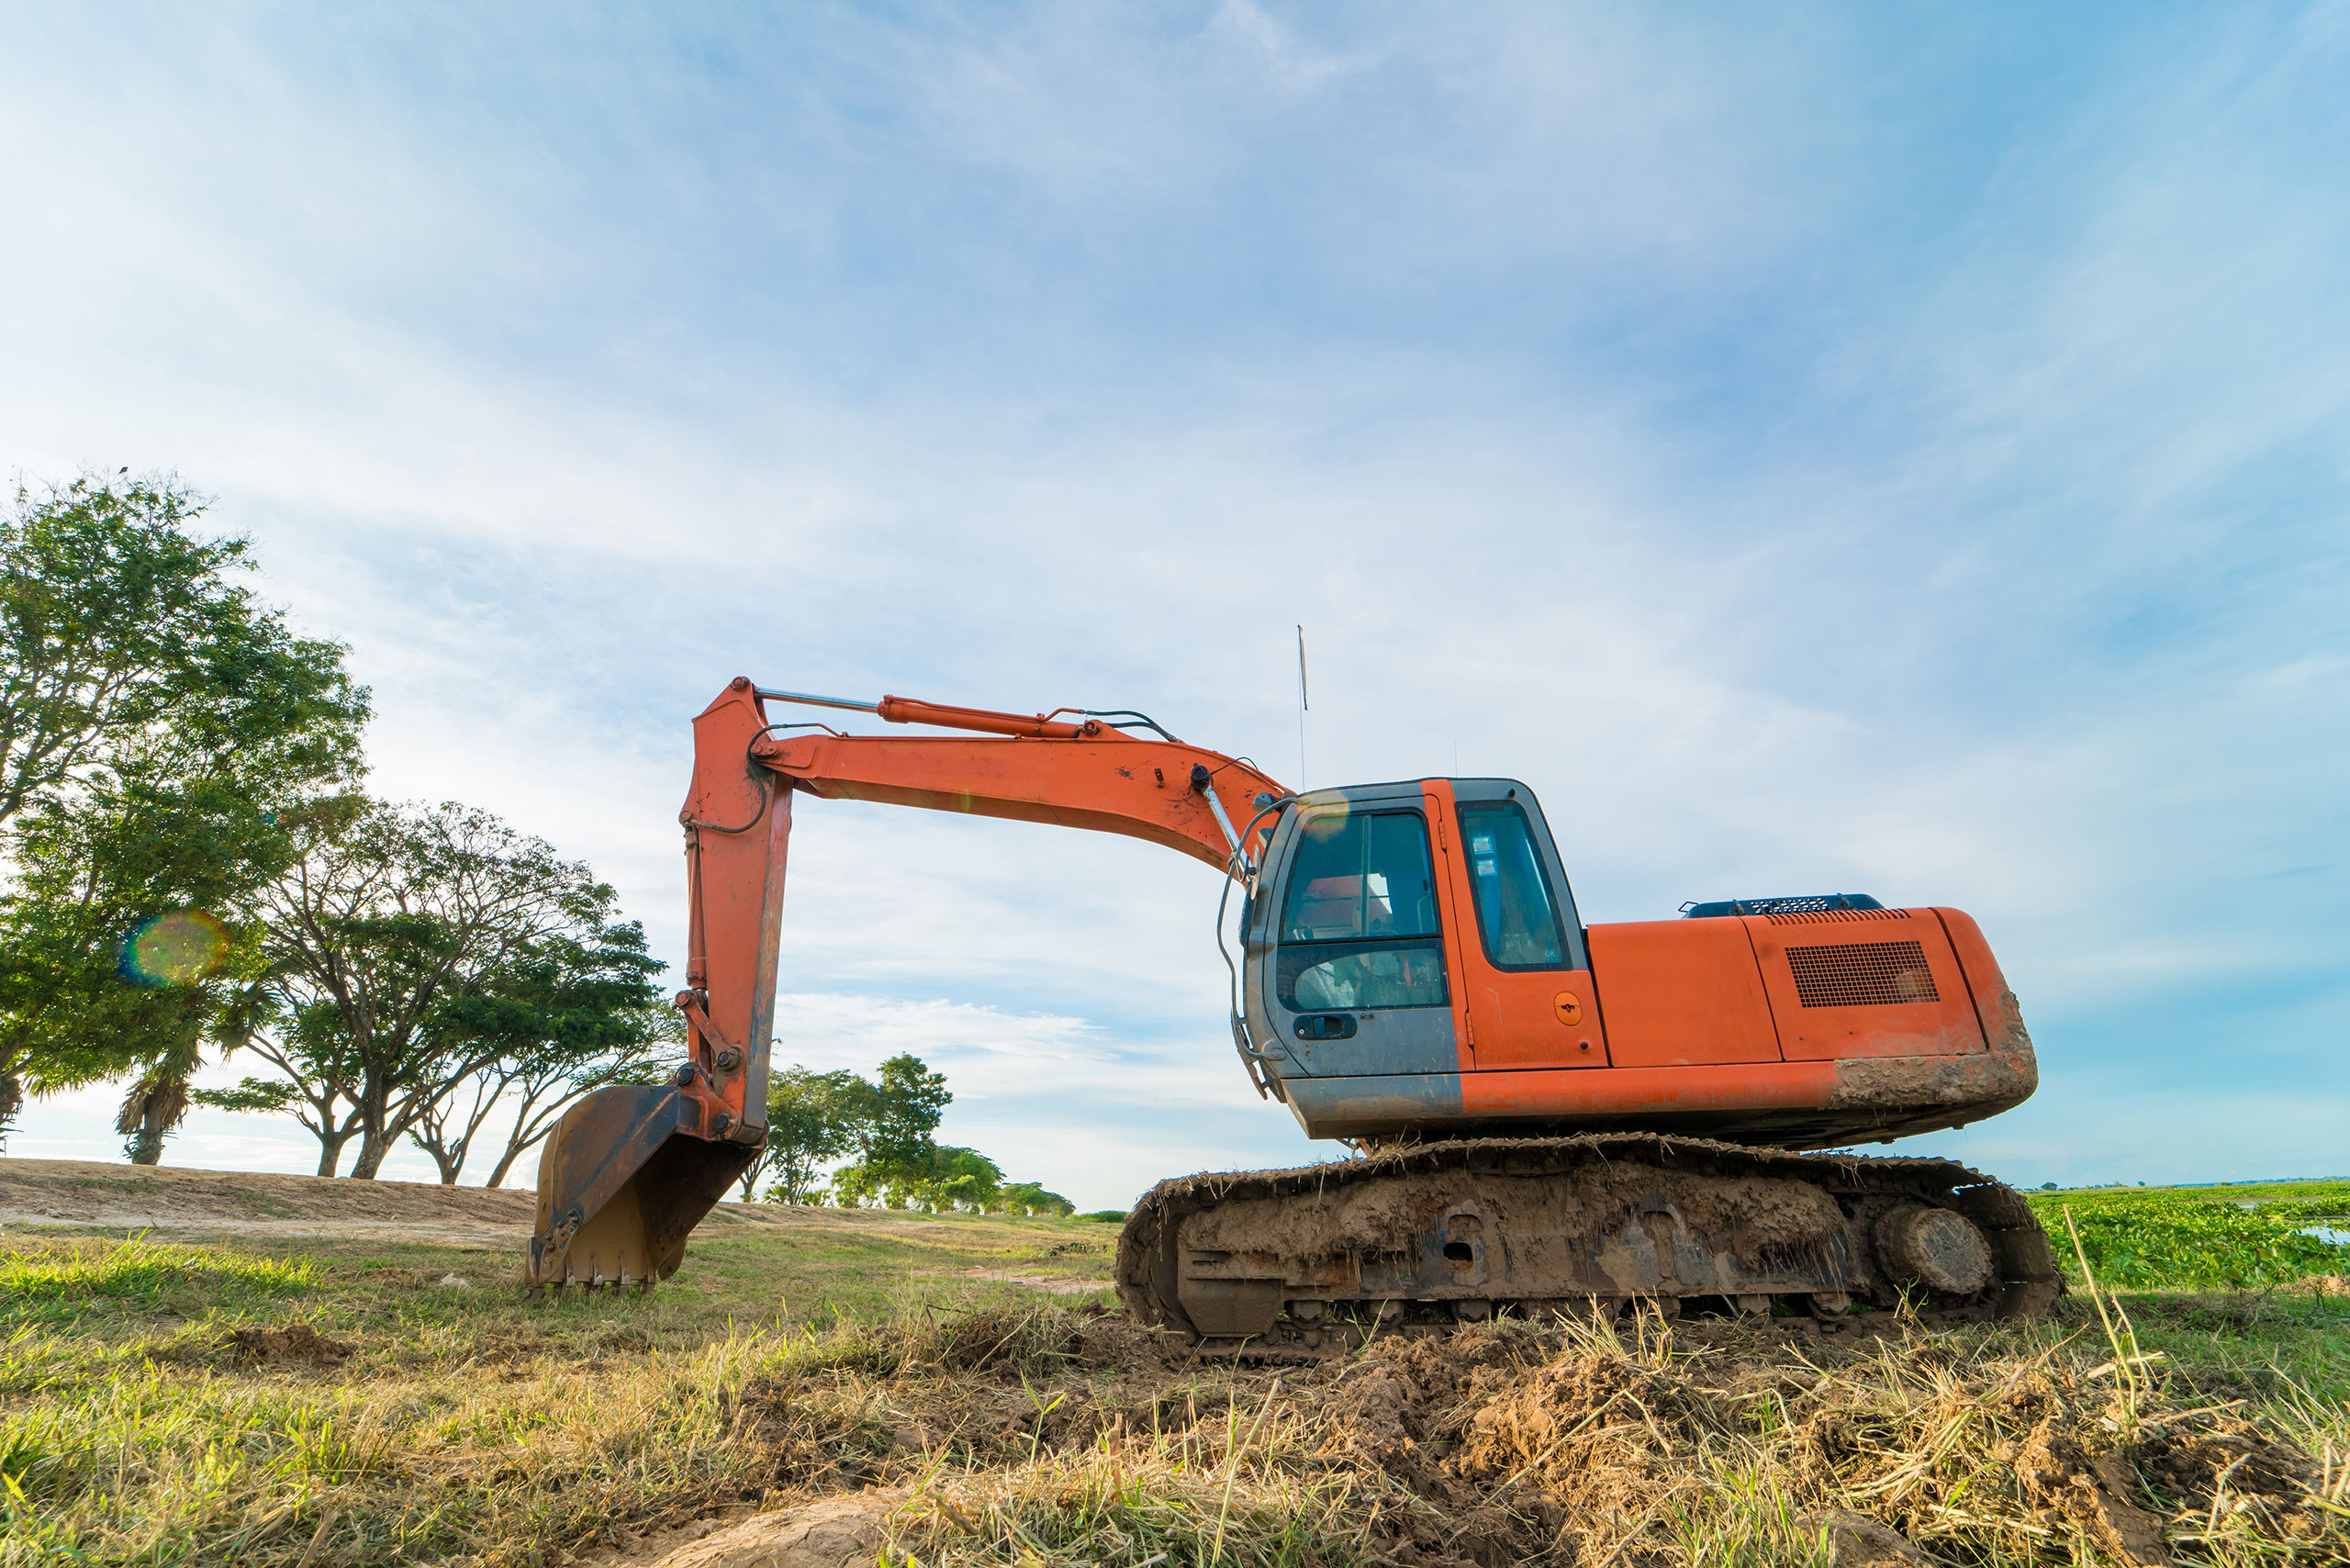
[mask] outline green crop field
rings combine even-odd
[[[2312,1182],[2206,1188],[2103,1188],[2028,1193],[2027,1198],[2049,1232],[2068,1278],[2078,1283],[2082,1252],[2098,1282],[2122,1290],[2271,1289],[2318,1276],[2350,1274],[2350,1248],[2311,1232],[2326,1228],[2350,1234],[2350,1182]]]

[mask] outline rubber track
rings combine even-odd
[[[1557,1138],[1456,1140],[1409,1147],[1357,1159],[1281,1170],[1202,1173],[1161,1182],[1136,1204],[1121,1233],[1116,1260],[1116,1286],[1129,1315],[1139,1324],[1192,1332],[1177,1301],[1174,1242],[1182,1219],[1230,1199],[1300,1196],[1391,1177],[1505,1169],[1520,1175],[1548,1163],[1562,1175],[1585,1163],[1626,1160],[1729,1178],[1765,1176],[1938,1198],[1973,1220],[1991,1242],[2004,1286],[1992,1300],[1942,1312],[1944,1316],[2024,1322],[2042,1316],[2064,1289],[2044,1231],[2021,1196],[2011,1189],[1956,1162],[1938,1159],[1796,1152],[1667,1135],[1606,1134]]]

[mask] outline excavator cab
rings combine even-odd
[[[1373,1137],[1462,1118],[1461,1075],[1515,1066],[1578,1070],[1606,1066],[1583,932],[1556,846],[1533,791],[1516,779],[1427,779],[1313,792],[1281,812],[1243,922],[1245,1017],[1268,1088],[1284,1099],[1310,1137]]]

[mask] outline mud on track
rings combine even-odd
[[[1419,1303],[1479,1319],[1498,1304],[1537,1317],[1565,1302],[1653,1296],[1823,1305],[1832,1316],[1863,1292],[1889,1307],[1904,1291],[1945,1320],[2036,1320],[2061,1294],[2058,1272],[2042,1226],[2019,1193],[1947,1159],[1794,1152],[1651,1134],[1599,1134],[1551,1138],[1449,1140],[1290,1170],[1207,1173],[1162,1182],[1138,1202],[1120,1236],[1116,1279],[1133,1316],[1237,1350],[1320,1351],[1360,1341],[1365,1312]],[[1946,1260],[1900,1252],[1903,1222],[1936,1212],[1972,1243],[1965,1269],[1928,1273]],[[1330,1307],[1352,1318],[1326,1327]]]

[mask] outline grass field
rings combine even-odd
[[[2092,1267],[2129,1277],[2114,1301],[2076,1291],[2041,1328],[1808,1333],[1802,1327],[1494,1325],[1444,1341],[1391,1340],[1337,1364],[1285,1370],[1192,1364],[1123,1324],[1103,1291],[1114,1226],[1098,1222],[934,1216],[732,1228],[697,1238],[681,1274],[653,1294],[522,1302],[512,1259],[453,1247],[104,1238],[9,1227],[0,1263],[0,1563],[559,1564],[582,1554],[651,1563],[646,1530],[876,1486],[893,1503],[891,1562],[1124,1564],[1448,1562],[1830,1563],[1856,1518],[1895,1529],[1942,1562],[1989,1564],[2132,1562],[2131,1529],[2156,1528],[2184,1561],[2350,1562],[2350,1296],[2272,1278],[2288,1259],[2263,1217],[2176,1192],[2035,1193],[2077,1279],[2061,1210],[2070,1207]],[[2162,1271],[2192,1286],[2243,1274],[2256,1289],[2168,1289]]]

